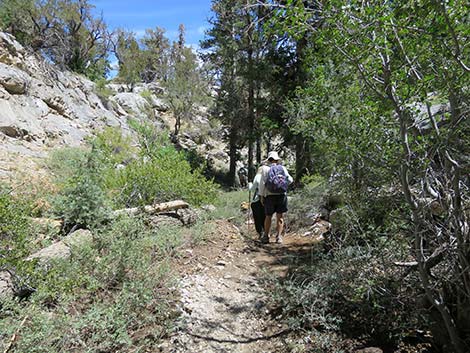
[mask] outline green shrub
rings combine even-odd
[[[109,187],[118,191],[116,204],[126,206],[135,206],[182,199],[192,204],[197,205],[210,202],[214,199],[216,190],[215,185],[204,177],[200,171],[196,170],[192,172],[189,164],[180,153],[171,148],[163,148],[161,153],[148,159],[142,158],[134,161],[121,170],[116,170],[113,182]]]
[[[86,166],[90,153],[90,149],[67,147],[65,148],[53,150],[49,156],[46,163],[47,167],[53,176],[55,183],[61,186],[67,182],[67,180],[79,174]]]
[[[97,183],[96,179],[87,174],[71,178],[69,184],[52,199],[52,206],[54,214],[63,220],[65,229],[70,229],[75,226],[82,228],[93,228],[102,224],[107,218],[109,213],[106,196],[102,189]]]
[[[28,216],[30,209],[29,205],[23,203],[18,200],[13,198],[11,189],[2,186],[0,189],[0,269],[6,265],[10,266],[14,265],[25,256],[28,254],[28,245],[31,228]]]
[[[409,295],[414,283],[398,279],[398,270],[391,264],[406,254],[406,242],[387,240],[375,249],[363,247],[345,247],[339,250],[333,255],[324,255],[319,248],[313,249],[309,259],[310,263],[295,269],[295,274],[283,282],[275,281],[270,291],[273,295],[272,300],[282,313],[282,317],[289,327],[297,331],[330,333],[334,335],[338,334],[353,338],[363,338],[371,344],[396,344],[411,331],[423,327],[418,314],[415,309],[417,304],[415,298]],[[325,349],[324,352],[338,352],[334,349],[329,350]]]
[[[61,188],[57,195],[54,195],[51,201],[52,211],[56,216],[64,220],[64,228],[68,230],[75,226],[87,228],[92,228],[101,224],[106,220],[108,213],[108,201],[106,195],[101,186],[102,182],[102,164],[100,161],[99,153],[95,148],[90,151],[75,149],[65,149],[67,150],[57,152],[52,156],[50,166],[54,169],[54,173]],[[64,167],[70,165],[69,171]]]
[[[107,80],[103,78],[96,80],[95,91],[96,95],[97,95],[105,106],[106,106],[108,102],[110,97],[112,96],[114,92],[109,88],[106,86],[107,82]]]
[[[197,205],[210,202],[215,198],[216,192],[215,184],[205,178],[200,170],[192,170],[183,153],[177,151],[164,134],[158,132],[150,125],[134,123],[133,124],[139,135],[140,149],[140,156],[129,163],[125,168],[111,170],[105,181],[105,188],[109,190],[113,196],[113,201],[117,207],[139,206],[178,199],[182,199],[192,204]]]
[[[181,230],[169,227],[156,230],[146,227],[146,219],[121,217],[97,232],[93,243],[71,249],[73,255],[70,260],[58,260],[45,267],[39,267],[29,275],[32,283],[37,290],[27,302],[4,301],[0,307],[0,348],[5,348],[23,318],[27,317],[27,323],[21,330],[21,338],[15,344],[15,352],[55,352],[74,351],[107,352],[156,351],[161,338],[169,333],[176,315],[173,309],[174,293],[168,288],[174,284],[170,281],[168,264],[171,256],[177,256],[183,238]]]
[[[94,149],[99,155],[100,168],[104,168],[109,167],[113,168],[118,164],[126,163],[131,160],[136,152],[135,148],[132,147],[131,142],[131,137],[123,135],[120,129],[112,127],[108,127],[97,133],[93,139],[90,142]]]

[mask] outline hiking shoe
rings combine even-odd
[[[259,239],[261,243],[265,244],[269,243],[269,238],[267,234],[263,232],[260,235]]]
[[[279,234],[276,238],[276,243],[281,244],[283,241],[282,235],[281,237]]]

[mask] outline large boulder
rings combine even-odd
[[[7,136],[19,139],[23,139],[28,136],[28,140],[40,138],[43,134],[40,125],[40,118],[42,113],[41,108],[32,100],[28,97],[22,96],[17,98],[3,99],[0,98],[0,132]]]
[[[0,84],[11,94],[25,94],[30,78],[25,72],[13,66],[7,65],[0,62]]]
[[[73,248],[81,246],[92,242],[93,238],[92,233],[87,230],[78,230],[67,236],[60,241],[49,246],[31,255],[27,259],[28,261],[37,260],[41,264],[45,264],[53,260],[62,259],[66,259],[70,257]]]
[[[0,62],[3,63],[17,66],[21,67],[24,62],[25,49],[16,41],[12,35],[0,31]]]
[[[123,92],[125,93],[119,93],[112,97],[111,96],[111,101],[116,102],[120,106],[129,114],[141,115],[144,110],[150,105],[147,100],[140,95],[135,93],[129,93]]]
[[[53,260],[61,259],[65,259],[69,258],[71,254],[70,247],[66,245],[62,240],[58,242],[53,244],[45,248],[38,251],[27,258],[28,261],[36,260],[40,263],[47,263]]]

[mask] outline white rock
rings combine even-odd
[[[9,93],[14,94],[24,94],[28,85],[30,78],[25,72],[13,66],[7,65],[0,62],[0,83]]]

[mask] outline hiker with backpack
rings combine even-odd
[[[288,185],[292,183],[293,179],[290,175],[285,167],[280,164],[280,159],[278,153],[274,151],[268,152],[267,163],[268,165],[263,167],[259,189],[260,198],[261,202],[264,206],[265,216],[264,229],[264,233],[260,240],[264,243],[269,243],[269,238],[273,213],[276,213],[277,232],[276,241],[278,243],[282,243],[282,233],[284,229],[284,213],[288,211],[287,194]]]
[[[261,202],[259,191],[259,187],[261,182],[263,167],[259,167],[256,176],[254,177],[253,182],[248,184],[249,192],[253,193],[253,197],[250,201],[250,205],[252,212],[254,222],[256,231],[259,235],[259,239],[262,240],[264,235],[264,226],[265,216],[264,207]]]
[[[242,165],[238,170],[238,175],[240,183],[240,186],[243,188],[247,186],[248,182],[248,171],[246,167]]]

